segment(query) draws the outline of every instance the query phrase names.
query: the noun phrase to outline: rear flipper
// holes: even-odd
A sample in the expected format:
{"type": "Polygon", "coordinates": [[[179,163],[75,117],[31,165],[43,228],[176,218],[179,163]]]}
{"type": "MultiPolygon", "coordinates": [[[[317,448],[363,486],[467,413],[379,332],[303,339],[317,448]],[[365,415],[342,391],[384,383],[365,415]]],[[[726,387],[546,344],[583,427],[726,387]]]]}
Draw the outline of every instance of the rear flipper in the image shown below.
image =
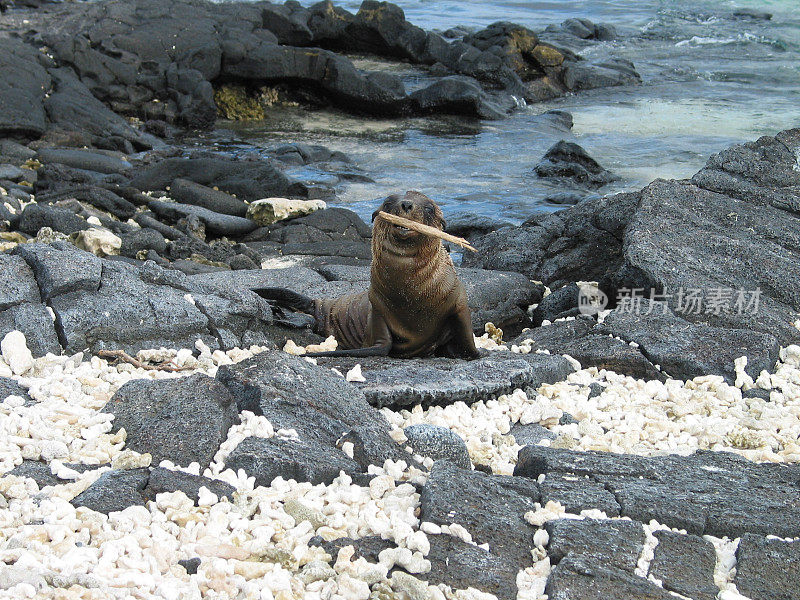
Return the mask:
{"type": "Polygon", "coordinates": [[[312,315],[314,315],[314,311],[315,301],[311,298],[285,288],[259,288],[251,290],[255,293],[265,299],[273,302],[279,306],[312,315]]]}

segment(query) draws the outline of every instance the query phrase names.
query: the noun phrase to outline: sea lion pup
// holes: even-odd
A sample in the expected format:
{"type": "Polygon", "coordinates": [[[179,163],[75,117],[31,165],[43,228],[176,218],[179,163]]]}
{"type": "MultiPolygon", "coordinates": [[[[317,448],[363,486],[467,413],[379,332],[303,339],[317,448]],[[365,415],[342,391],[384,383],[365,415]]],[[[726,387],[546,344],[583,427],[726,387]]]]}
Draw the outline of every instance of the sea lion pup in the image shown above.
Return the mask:
{"type": "Polygon", "coordinates": [[[308,356],[387,356],[397,357],[444,356],[456,358],[473,359],[481,356],[475,345],[465,287],[458,278],[451,259],[440,239],[424,235],[376,217],[380,210],[444,230],[445,222],[441,210],[435,202],[420,192],[409,191],[402,195],[390,195],[373,215],[371,282],[368,291],[331,300],[315,300],[281,288],[266,288],[253,290],[258,294],[281,305],[313,315],[315,319],[314,331],[324,336],[333,335],[339,344],[339,350],[312,354],[308,356]]]}

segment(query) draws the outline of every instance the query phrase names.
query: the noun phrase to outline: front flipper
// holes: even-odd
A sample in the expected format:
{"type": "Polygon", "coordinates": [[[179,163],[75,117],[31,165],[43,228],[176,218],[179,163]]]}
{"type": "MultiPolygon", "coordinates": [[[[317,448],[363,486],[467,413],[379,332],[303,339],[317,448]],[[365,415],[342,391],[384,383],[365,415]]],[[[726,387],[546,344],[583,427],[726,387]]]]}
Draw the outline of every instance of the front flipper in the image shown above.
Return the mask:
{"type": "Polygon", "coordinates": [[[304,355],[311,357],[357,357],[388,356],[392,348],[392,335],[385,320],[371,308],[367,323],[367,329],[365,337],[365,346],[361,348],[346,349],[315,353],[311,353],[304,355]]]}
{"type": "Polygon", "coordinates": [[[480,359],[482,355],[475,345],[470,312],[468,307],[465,306],[451,317],[452,327],[452,339],[446,346],[445,356],[469,360],[480,359]]]}

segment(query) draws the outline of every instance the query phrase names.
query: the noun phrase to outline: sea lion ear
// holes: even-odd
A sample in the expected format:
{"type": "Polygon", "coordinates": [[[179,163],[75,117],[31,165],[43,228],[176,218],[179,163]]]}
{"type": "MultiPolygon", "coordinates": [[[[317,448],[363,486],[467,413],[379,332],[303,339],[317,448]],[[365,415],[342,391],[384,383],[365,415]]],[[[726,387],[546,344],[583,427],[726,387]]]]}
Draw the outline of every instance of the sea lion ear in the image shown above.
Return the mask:
{"type": "Polygon", "coordinates": [[[442,231],[445,231],[447,226],[446,219],[445,221],[444,217],[440,217],[440,227],[442,231]]]}

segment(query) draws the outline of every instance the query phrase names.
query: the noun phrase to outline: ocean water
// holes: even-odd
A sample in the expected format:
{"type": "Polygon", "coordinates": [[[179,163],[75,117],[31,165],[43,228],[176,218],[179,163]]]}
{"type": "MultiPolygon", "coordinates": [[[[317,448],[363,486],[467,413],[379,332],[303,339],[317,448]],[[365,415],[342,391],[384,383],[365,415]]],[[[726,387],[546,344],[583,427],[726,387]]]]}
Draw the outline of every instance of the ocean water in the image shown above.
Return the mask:
{"type": "MultiPolygon", "coordinates": [[[[397,0],[410,21],[426,29],[444,30],[459,25],[479,28],[500,20],[515,21],[536,31],[574,16],[614,25],[620,35],[616,41],[597,43],[581,53],[588,59],[614,55],[632,60],[643,79],[642,85],[596,90],[528,106],[502,121],[468,121],[457,118],[388,120],[349,117],[335,112],[276,113],[258,127],[233,125],[239,139],[267,148],[289,141],[320,143],[347,153],[374,183],[347,183],[338,186],[336,204],[349,207],[367,218],[383,195],[409,189],[421,190],[440,202],[447,217],[466,212],[518,223],[534,213],[564,208],[544,201],[546,197],[562,190],[535,177],[532,169],[551,145],[563,137],[583,145],[600,163],[620,176],[622,180],[601,190],[600,194],[640,188],[656,178],[690,178],[711,155],[729,145],[800,125],[800,2],[796,0],[674,0],[528,1],[480,0],[397,0]],[[567,135],[544,125],[538,115],[552,108],[571,112],[575,126],[567,135]],[[773,13],[769,21],[733,18],[733,12],[743,7],[773,13]]],[[[402,76],[411,90],[427,81],[425,71],[406,64],[391,64],[355,57],[359,67],[391,69],[402,76]]],[[[305,168],[292,174],[308,181],[326,181],[326,174],[305,168]]],[[[355,12],[361,2],[340,0],[335,3],[355,12]]]]}

